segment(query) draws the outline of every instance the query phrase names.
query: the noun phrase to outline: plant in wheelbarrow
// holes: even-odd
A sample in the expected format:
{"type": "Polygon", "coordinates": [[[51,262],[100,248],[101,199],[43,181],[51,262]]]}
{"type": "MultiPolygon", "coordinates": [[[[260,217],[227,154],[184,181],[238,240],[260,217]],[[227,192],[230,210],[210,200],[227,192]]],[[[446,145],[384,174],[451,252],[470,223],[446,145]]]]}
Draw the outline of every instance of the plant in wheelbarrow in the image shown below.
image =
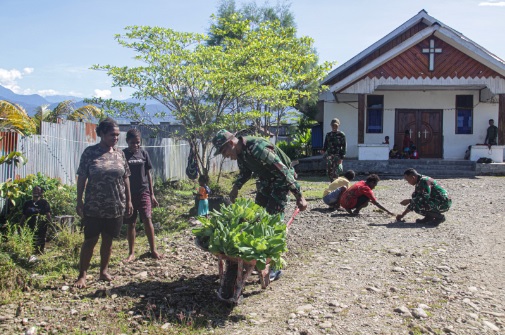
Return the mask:
{"type": "Polygon", "coordinates": [[[287,251],[286,234],[286,226],[283,222],[280,214],[271,215],[262,207],[249,200],[241,198],[229,206],[222,206],[220,211],[215,211],[210,212],[209,218],[200,217],[201,227],[193,229],[198,246],[218,256],[219,260],[221,285],[217,296],[227,301],[237,303],[241,295],[242,288],[247,278],[255,267],[260,273],[260,279],[264,289],[268,284],[268,269],[270,265],[280,269],[285,263],[281,256],[287,251]],[[226,272],[223,276],[223,261],[226,261],[226,272]]]}

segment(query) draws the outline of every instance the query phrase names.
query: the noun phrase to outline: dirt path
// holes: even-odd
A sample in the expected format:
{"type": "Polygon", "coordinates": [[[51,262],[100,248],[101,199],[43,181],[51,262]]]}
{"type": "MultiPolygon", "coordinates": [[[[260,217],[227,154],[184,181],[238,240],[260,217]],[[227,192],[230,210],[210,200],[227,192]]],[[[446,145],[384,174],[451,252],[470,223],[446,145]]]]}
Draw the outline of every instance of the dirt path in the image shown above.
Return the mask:
{"type": "MultiPolygon", "coordinates": [[[[233,310],[216,301],[217,271],[215,258],[194,247],[190,232],[159,241],[169,257],[157,262],[142,258],[129,265],[112,264],[117,278],[112,285],[94,282],[85,290],[64,289],[65,282],[41,291],[28,293],[18,316],[18,305],[3,306],[0,315],[0,332],[16,334],[34,326],[44,333],[83,333],[112,334],[143,332],[154,334],[170,333],[263,334],[433,334],[484,334],[501,333],[505,328],[505,225],[503,210],[505,206],[505,178],[483,177],[474,179],[452,179],[440,180],[454,198],[453,208],[447,215],[447,221],[435,228],[412,223],[417,216],[412,213],[407,216],[407,223],[391,223],[392,219],[372,207],[365,208],[359,217],[351,217],[341,212],[327,212],[322,201],[310,201],[310,210],[299,215],[289,233],[288,265],[281,280],[275,282],[264,292],[253,278],[246,288],[244,302],[233,310]]],[[[380,181],[376,194],[380,202],[394,212],[402,211],[399,201],[409,196],[413,188],[400,179],[380,181]]],[[[292,203],[286,213],[293,212],[292,203]]],[[[324,188],[325,184],[321,183],[315,187],[324,188]]]]}

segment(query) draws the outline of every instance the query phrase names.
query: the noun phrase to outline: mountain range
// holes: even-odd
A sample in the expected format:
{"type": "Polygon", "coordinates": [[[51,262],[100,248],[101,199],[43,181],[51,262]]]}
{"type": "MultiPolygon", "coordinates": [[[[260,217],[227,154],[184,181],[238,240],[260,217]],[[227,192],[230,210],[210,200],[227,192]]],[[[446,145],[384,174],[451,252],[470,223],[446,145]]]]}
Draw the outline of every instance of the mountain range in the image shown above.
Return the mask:
{"type": "MultiPolygon", "coordinates": [[[[5,100],[19,105],[25,109],[29,116],[33,116],[35,113],[37,108],[43,105],[49,105],[49,109],[53,109],[62,101],[70,100],[74,102],[74,107],[78,108],[86,105],[83,98],[73,96],[57,95],[43,97],[37,94],[26,95],[16,94],[11,90],[0,85],[0,100],[5,100]]],[[[168,108],[154,100],[141,101],[132,98],[121,101],[131,103],[146,103],[146,112],[152,123],[167,122],[175,122],[175,118],[170,114],[168,108]],[[167,117],[162,119],[154,117],[155,113],[163,112],[167,113],[167,117]]],[[[122,118],[118,120],[122,123],[129,122],[131,121],[127,119],[122,118]]]]}

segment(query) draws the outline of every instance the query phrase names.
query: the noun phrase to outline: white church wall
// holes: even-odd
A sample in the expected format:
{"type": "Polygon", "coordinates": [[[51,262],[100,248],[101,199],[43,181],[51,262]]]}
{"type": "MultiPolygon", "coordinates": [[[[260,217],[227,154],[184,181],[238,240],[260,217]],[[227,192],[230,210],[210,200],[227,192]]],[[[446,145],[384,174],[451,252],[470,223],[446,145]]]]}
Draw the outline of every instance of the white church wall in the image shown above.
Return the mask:
{"type": "MultiPolygon", "coordinates": [[[[394,145],[395,121],[395,109],[443,109],[443,159],[463,159],[465,151],[469,145],[484,142],[489,119],[494,119],[496,125],[498,116],[498,104],[479,102],[479,94],[478,90],[470,91],[378,91],[373,94],[384,94],[384,106],[383,133],[375,134],[365,133],[364,144],[375,144],[383,142],[385,136],[390,136],[390,147],[394,145]],[[455,134],[456,125],[455,114],[455,95],[474,94],[473,134],[455,134]]],[[[330,123],[332,118],[336,117],[340,119],[341,123],[340,129],[346,134],[347,142],[347,157],[354,158],[358,156],[357,138],[358,134],[358,115],[357,102],[346,104],[325,102],[324,133],[331,131],[330,123]]]]}

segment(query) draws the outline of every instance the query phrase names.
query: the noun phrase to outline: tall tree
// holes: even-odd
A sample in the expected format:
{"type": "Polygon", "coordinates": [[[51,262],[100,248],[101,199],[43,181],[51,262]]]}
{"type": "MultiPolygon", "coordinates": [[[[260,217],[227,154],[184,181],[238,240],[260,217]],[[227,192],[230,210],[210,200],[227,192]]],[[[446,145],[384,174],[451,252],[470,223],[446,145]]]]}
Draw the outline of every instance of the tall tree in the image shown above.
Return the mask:
{"type": "Polygon", "coordinates": [[[211,154],[208,149],[208,145],[216,131],[221,128],[238,129],[242,128],[245,122],[259,117],[259,110],[240,111],[238,102],[265,101],[269,104],[281,106],[293,105],[300,99],[311,94],[302,88],[283,89],[285,83],[293,81],[310,81],[322,79],[329,68],[329,63],[314,67],[310,72],[302,71],[306,64],[314,62],[315,55],[311,52],[313,41],[307,37],[296,38],[293,28],[280,28],[278,21],[261,23],[257,29],[252,29],[249,23],[234,15],[230,19],[222,20],[212,28],[212,34],[223,37],[220,45],[207,45],[208,36],[202,34],[178,32],[167,28],[140,26],[127,27],[125,34],[115,36],[119,44],[136,52],[135,59],[143,64],[136,67],[124,67],[109,65],[94,65],[94,69],[105,70],[111,78],[114,87],[130,87],[136,89],[132,96],[138,99],[155,99],[168,108],[175,117],[187,129],[187,138],[196,150],[200,169],[203,173],[207,174],[211,154]],[[227,37],[231,35],[241,36],[241,38],[227,37]]]}
{"type": "MultiPolygon", "coordinates": [[[[230,32],[226,29],[222,29],[225,22],[232,20],[242,20],[248,22],[252,30],[259,29],[262,23],[277,22],[278,29],[289,29],[296,36],[296,25],[294,16],[290,9],[290,3],[286,1],[279,1],[273,6],[266,2],[262,5],[257,5],[254,1],[243,4],[239,9],[234,0],[222,0],[218,8],[217,19],[211,23],[209,44],[214,45],[220,45],[225,38],[233,38],[240,39],[244,37],[237,31],[230,32]]],[[[271,125],[277,125],[275,132],[276,138],[278,137],[281,124],[291,119],[290,114],[296,114],[296,108],[300,103],[294,105],[290,105],[270,103],[267,101],[258,100],[256,101],[237,101],[241,108],[250,110],[255,109],[261,112],[262,117],[254,120],[254,124],[258,130],[262,128],[268,131],[271,125]]],[[[288,90],[294,89],[310,92],[310,96],[304,96],[303,101],[317,100],[317,98],[322,89],[319,83],[320,81],[310,76],[304,77],[288,77],[291,79],[283,83],[281,89],[288,90]]],[[[313,69],[318,67],[318,61],[317,54],[314,48],[304,50],[314,56],[312,62],[305,62],[302,70],[309,74],[313,69]]],[[[282,44],[278,48],[282,48],[282,44]]]]}

